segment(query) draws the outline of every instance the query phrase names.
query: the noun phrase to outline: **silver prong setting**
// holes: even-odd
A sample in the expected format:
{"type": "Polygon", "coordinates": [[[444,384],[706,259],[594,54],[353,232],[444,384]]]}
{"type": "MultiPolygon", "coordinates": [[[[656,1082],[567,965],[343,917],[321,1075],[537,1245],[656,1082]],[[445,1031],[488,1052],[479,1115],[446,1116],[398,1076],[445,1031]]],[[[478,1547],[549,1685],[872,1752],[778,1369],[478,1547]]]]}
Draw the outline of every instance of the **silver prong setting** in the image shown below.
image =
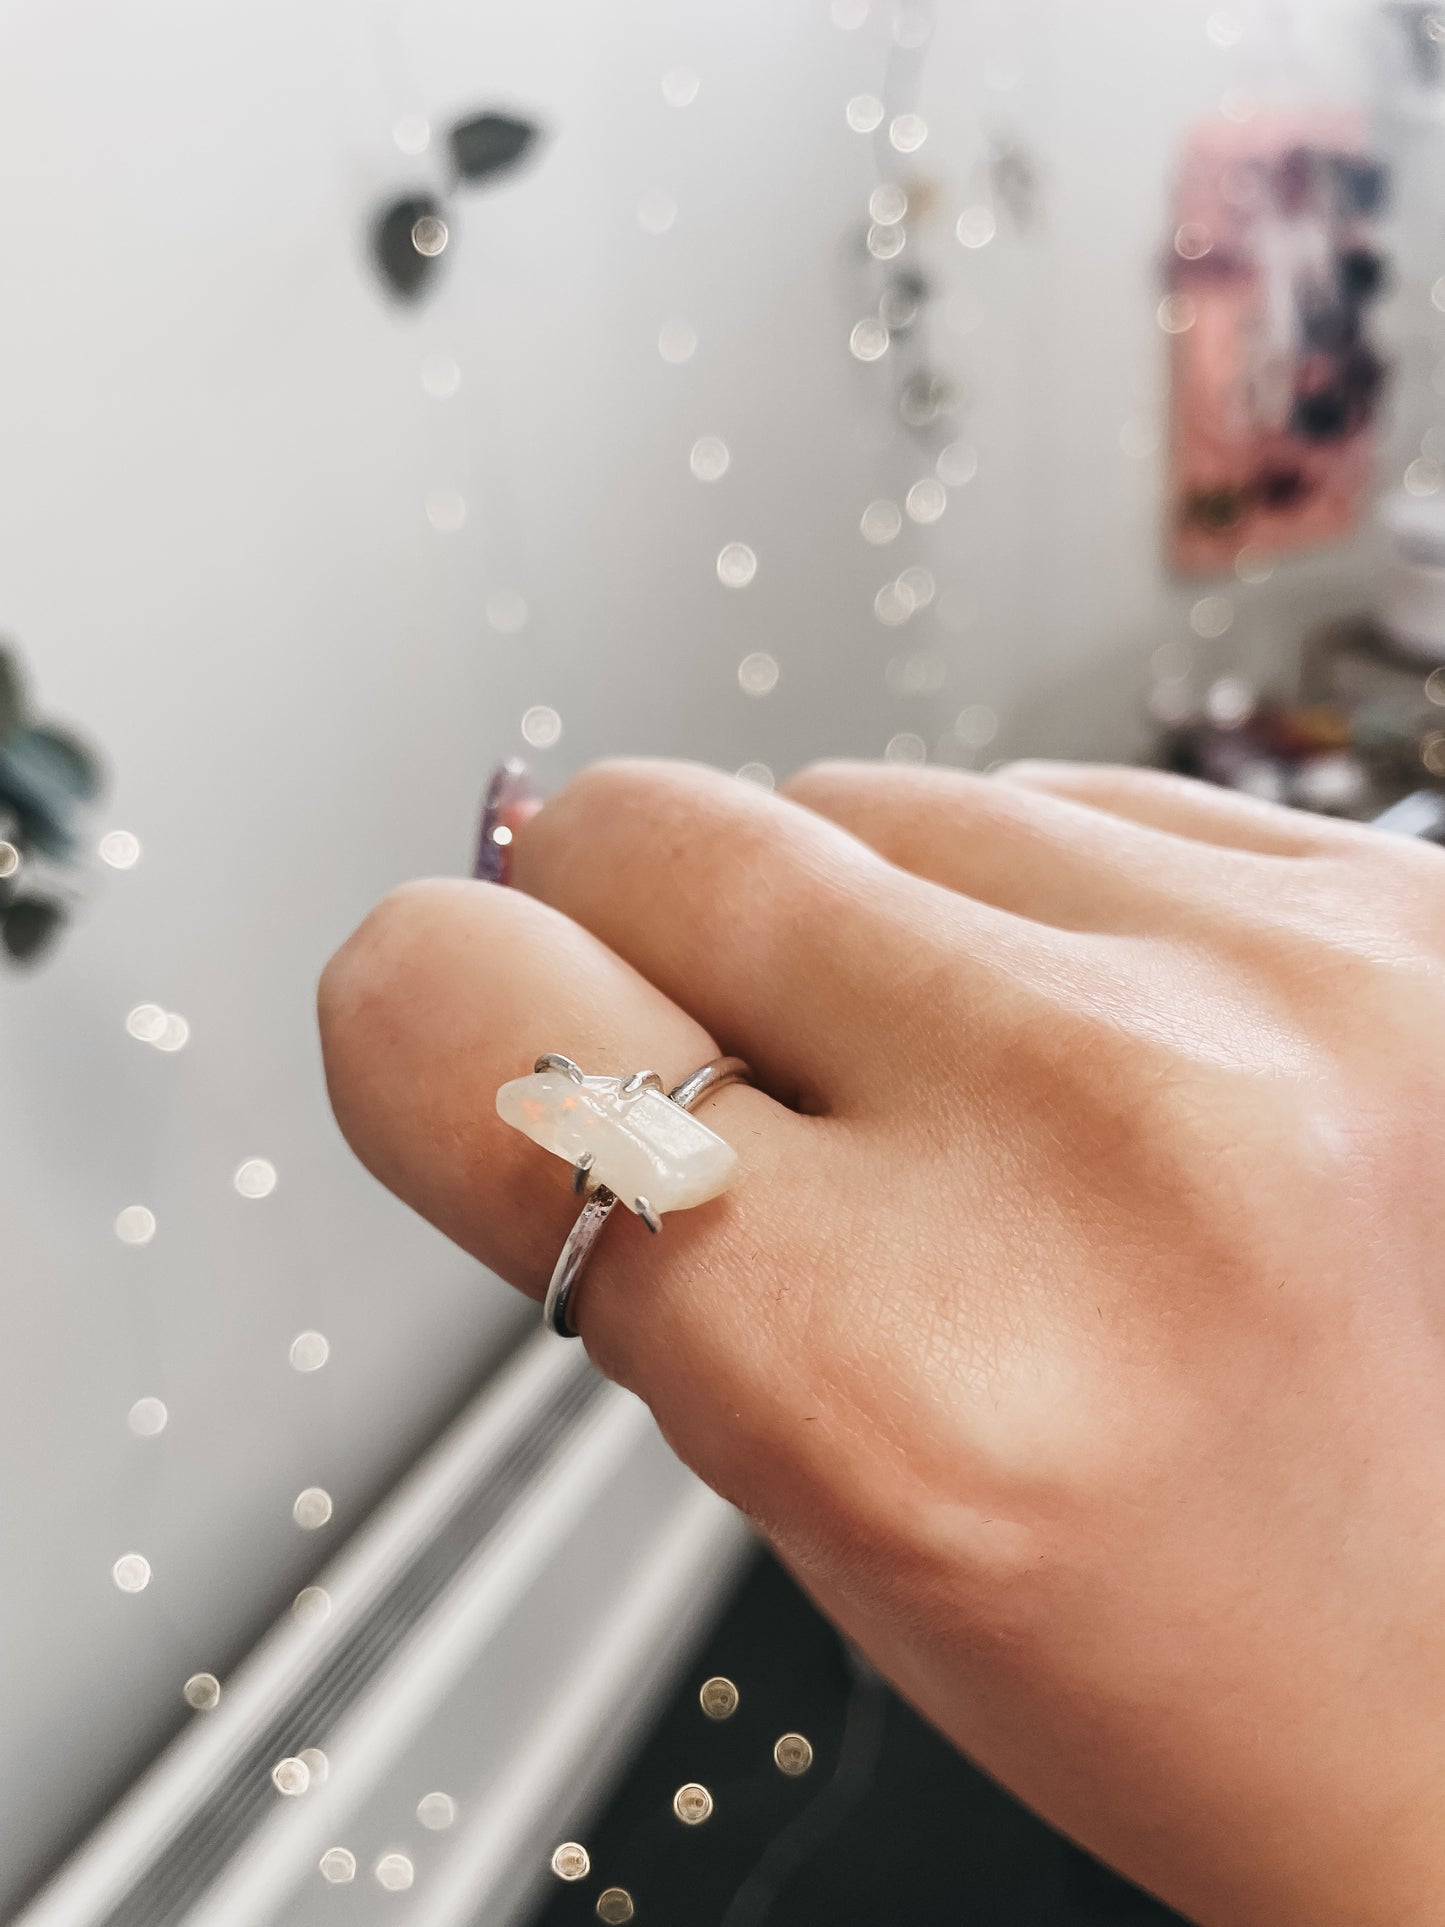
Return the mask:
{"type": "Polygon", "coordinates": [[[550,1071],[557,1071],[566,1075],[574,1082],[580,1084],[585,1083],[585,1074],[577,1063],[564,1055],[556,1053],[546,1053],[536,1059],[533,1067],[534,1073],[538,1074],[550,1071]]]}
{"type": "Polygon", "coordinates": [[[661,1077],[656,1071],[649,1070],[631,1074],[621,1085],[621,1094],[626,1097],[636,1096],[646,1089],[664,1090],[665,1086],[661,1077]]]}
{"type": "Polygon", "coordinates": [[[634,1210],[644,1223],[649,1231],[655,1235],[662,1230],[662,1219],[646,1198],[640,1195],[634,1201],[634,1210]]]}
{"type": "Polygon", "coordinates": [[[595,1154],[590,1151],[584,1153],[575,1160],[572,1167],[572,1188],[574,1195],[581,1196],[587,1189],[589,1178],[595,1162],[595,1154]]]}

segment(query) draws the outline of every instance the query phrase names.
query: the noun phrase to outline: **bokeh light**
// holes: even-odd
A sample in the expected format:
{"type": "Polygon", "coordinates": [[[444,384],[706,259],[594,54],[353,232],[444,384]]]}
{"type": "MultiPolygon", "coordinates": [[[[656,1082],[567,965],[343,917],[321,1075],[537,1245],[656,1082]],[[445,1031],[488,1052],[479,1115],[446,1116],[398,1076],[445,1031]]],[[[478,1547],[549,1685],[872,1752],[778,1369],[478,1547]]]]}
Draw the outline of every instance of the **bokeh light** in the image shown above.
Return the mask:
{"type": "Polygon", "coordinates": [[[432,399],[445,400],[455,396],[461,385],[462,371],[454,356],[437,351],[424,357],[420,365],[420,382],[424,393],[432,399]]]}
{"type": "Polygon", "coordinates": [[[313,1585],[303,1588],[296,1596],[292,1605],[292,1617],[301,1623],[320,1624],[330,1617],[332,1603],[329,1593],[322,1587],[313,1585]]]}
{"type": "Polygon", "coordinates": [[[688,321],[678,318],[673,318],[664,322],[659,330],[657,341],[658,351],[663,360],[673,365],[682,365],[690,361],[696,353],[698,345],[697,331],[688,321]]]}
{"type": "Polygon", "coordinates": [[[158,1397],[146,1396],[135,1401],[128,1412],[127,1421],[129,1430],[138,1438],[155,1438],[165,1430],[169,1415],[166,1405],[158,1397]]]}
{"type": "Polygon", "coordinates": [[[716,571],[719,580],[724,586],[736,589],[748,586],[755,578],[757,567],[756,553],[746,544],[741,542],[730,542],[717,554],[716,571]]]}
{"type": "Polygon", "coordinates": [[[233,1182],[234,1188],[241,1197],[251,1200],[265,1199],[275,1190],[278,1180],[277,1168],[267,1159],[260,1157],[246,1159],[234,1173],[233,1182]]]}
{"type": "Polygon", "coordinates": [[[927,760],[927,746],[923,738],[914,732],[898,732],[890,738],[885,747],[884,756],[887,762],[908,765],[919,765],[927,760]]]}
{"type": "Polygon", "coordinates": [[[889,331],[881,319],[875,316],[870,316],[857,321],[850,335],[850,349],[855,358],[864,362],[871,362],[879,359],[887,352],[890,340],[889,331]]]}
{"type": "Polygon", "coordinates": [[[947,507],[947,491],[943,483],[935,476],[923,477],[909,488],[905,500],[905,507],[910,518],[919,523],[931,523],[939,519],[947,507]]]}
{"type": "Polygon", "coordinates": [[[699,1702],[704,1713],[712,1720],[721,1721],[730,1718],[737,1710],[740,1703],[739,1689],[732,1680],[724,1676],[713,1676],[704,1682],[699,1693],[699,1702]]]}
{"type": "Polygon", "coordinates": [[[415,1878],[414,1864],[408,1856],[398,1851],[393,1851],[382,1855],[375,1864],[374,1876],[379,1885],[389,1892],[401,1892],[411,1888],[415,1878]]]}
{"type": "Polygon", "coordinates": [[[576,1842],[563,1842],[554,1849],[550,1862],[551,1870],[558,1878],[568,1882],[574,1882],[585,1878],[591,1869],[590,1857],[585,1847],[576,1842]]]}
{"type": "Polygon", "coordinates": [[[690,451],[689,462],[691,473],[697,480],[708,483],[719,480],[727,473],[731,459],[729,448],[724,440],[716,435],[702,435],[694,442],[690,451]]]}
{"type": "Polygon", "coordinates": [[[528,744],[535,748],[549,748],[555,746],[562,736],[562,721],[557,711],[548,705],[535,705],[525,712],[521,721],[521,733],[528,744]]]}
{"type": "Polygon", "coordinates": [[[288,1354],[289,1364],[299,1373],[307,1374],[317,1371],[326,1365],[330,1356],[330,1346],[326,1337],[318,1331],[308,1330],[300,1333],[292,1340],[288,1354]]]}
{"type": "Polygon", "coordinates": [[[687,1783],[678,1788],[673,1797],[673,1810],[679,1820],[690,1826],[701,1824],[711,1816],[714,1810],[713,1798],[707,1788],[697,1783],[687,1783]]]}
{"type": "Polygon", "coordinates": [[[690,105],[695,101],[700,90],[700,77],[689,68],[680,66],[668,70],[663,76],[661,82],[662,95],[668,105],[678,107],[690,105]]]}
{"type": "Polygon", "coordinates": [[[653,190],[644,194],[638,202],[636,213],[638,225],[648,234],[659,236],[669,231],[675,223],[678,210],[676,200],[670,195],[658,190],[653,190]]]}
{"type": "Polygon", "coordinates": [[[122,1243],[133,1246],[147,1245],[155,1236],[157,1225],[156,1217],[149,1208],[141,1205],[126,1206],[117,1216],[114,1225],[115,1234],[122,1243]]]}
{"type": "Polygon", "coordinates": [[[514,589],[498,588],[488,594],[485,605],[487,622],[496,633],[507,635],[518,634],[527,626],[530,613],[528,604],[523,596],[514,589]]]}
{"type": "Polygon", "coordinates": [[[216,1676],[208,1672],[201,1672],[188,1677],[183,1688],[183,1696],[186,1704],[196,1711],[213,1711],[221,1699],[221,1686],[216,1676]]]}
{"type": "Polygon", "coordinates": [[[423,503],[426,518],[434,530],[440,533],[455,533],[463,527],[467,518],[467,507],[464,497],[455,488],[439,487],[428,492],[423,503]]]}
{"type": "Polygon", "coordinates": [[[325,1526],[333,1517],[333,1502],[329,1493],[320,1487],[312,1486],[302,1490],[293,1502],[292,1515],[296,1524],[304,1530],[315,1530],[325,1526]]]}
{"type": "Polygon", "coordinates": [[[868,210],[872,222],[881,225],[894,225],[904,220],[908,210],[908,197],[906,191],[895,183],[882,183],[873,189],[869,197],[868,210]]]}
{"type": "Polygon", "coordinates": [[[411,243],[418,254],[428,258],[439,256],[446,248],[449,240],[449,232],[446,222],[437,216],[428,214],[419,217],[411,228],[411,243]]]}
{"type": "Polygon", "coordinates": [[[116,1560],[112,1568],[112,1580],[117,1589],[125,1593],[134,1594],[145,1590],[151,1581],[152,1573],[149,1561],[139,1553],[132,1552],[123,1555],[116,1560]]]}
{"type": "Polygon", "coordinates": [[[755,652],[745,657],[738,666],[737,679],[743,692],[752,696],[764,696],[772,692],[779,680],[780,672],[778,663],[771,655],[764,652],[755,652]]]}
{"type": "Polygon", "coordinates": [[[102,860],[110,867],[122,870],[130,869],[138,862],[141,854],[140,840],[129,830],[111,830],[99,839],[98,852],[102,860]]]}
{"type": "Polygon", "coordinates": [[[416,1812],[419,1823],[428,1831],[442,1831],[453,1825],[458,1810],[455,1800],[445,1792],[434,1791],[422,1796],[417,1805],[416,1812]]]}
{"type": "Polygon", "coordinates": [[[896,503],[881,498],[870,503],[865,509],[860,519],[860,530],[865,540],[874,545],[884,545],[895,539],[901,530],[903,519],[902,512],[896,503]]]}
{"type": "Polygon", "coordinates": [[[416,156],[425,152],[430,142],[430,126],[426,118],[418,114],[409,114],[401,117],[393,126],[392,136],[395,146],[403,153],[409,156],[416,156]]]}

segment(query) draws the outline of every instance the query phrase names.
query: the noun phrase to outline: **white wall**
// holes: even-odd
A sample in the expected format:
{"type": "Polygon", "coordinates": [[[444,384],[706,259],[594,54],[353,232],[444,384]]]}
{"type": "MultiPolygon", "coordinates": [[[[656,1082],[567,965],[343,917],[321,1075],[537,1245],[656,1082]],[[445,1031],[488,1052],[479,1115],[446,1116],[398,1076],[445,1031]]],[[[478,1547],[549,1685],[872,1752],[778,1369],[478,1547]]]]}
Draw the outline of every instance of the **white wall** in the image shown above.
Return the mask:
{"type": "MultiPolygon", "coordinates": [[[[0,979],[0,1267],[6,1334],[0,1475],[8,1574],[0,1672],[9,1748],[0,1795],[0,1886],[19,1891],[177,1723],[187,1674],[225,1669],[504,1346],[519,1314],[505,1292],[371,1185],[339,1143],[324,1105],[310,1002],[321,961],[372,900],[400,877],[464,868],[479,785],[533,703],[559,710],[562,742],[535,758],[549,782],[601,752],[649,751],[787,769],[819,753],[875,754],[904,729],[933,741],[965,702],[997,709],[1002,749],[1135,750],[1149,652],[1182,632],[1191,595],[1157,567],[1158,467],[1120,454],[1120,425],[1158,411],[1163,363],[1154,278],[1176,130],[1237,80],[1193,0],[1046,0],[944,8],[917,97],[935,132],[912,169],[938,177],[935,273],[975,295],[982,326],[936,343],[972,398],[952,431],[977,442],[981,472],[937,526],[873,551],[856,531],[866,501],[900,494],[931,459],[889,416],[890,368],[853,362],[846,339],[881,283],[858,249],[876,154],[843,120],[848,96],[906,86],[882,4],[856,32],[830,26],[826,0],[486,6],[463,0],[13,0],[0,33],[0,628],[22,644],[44,704],[104,745],[115,779],[102,819],[143,839],[133,872],[104,873],[55,962],[0,979]],[[534,170],[459,207],[436,296],[409,313],[383,301],[365,256],[364,227],[377,200],[436,171],[392,145],[394,122],[493,105],[540,115],[550,136],[534,170]],[[1019,129],[1043,160],[1045,228],[971,256],[946,237],[970,186],[980,117],[1019,129]],[[906,561],[925,561],[979,616],[950,630],[935,609],[896,632],[874,621],[873,591],[906,561]],[[192,1041],[167,1057],[125,1035],[126,1010],[145,1000],[185,1014],[192,1041]],[[887,659],[920,648],[945,658],[946,686],[928,698],[887,693],[887,659]],[[728,439],[732,471],[712,488],[691,480],[687,450],[704,431],[728,439]],[[334,1493],[334,1524],[312,1537],[291,1524],[291,1498],[312,1482],[334,1493]],[[332,1362],[311,1378],[288,1369],[287,1345],[306,1326],[328,1334],[332,1362]],[[735,538],[757,549],[756,583],[724,591],[713,560],[735,538]],[[243,1202],[230,1175],[253,1154],[280,1170],[273,1197],[243,1202]],[[744,696],[735,665],[762,648],[782,666],[771,697],[744,696]],[[696,325],[696,359],[669,367],[655,337],[672,315],[696,325]],[[157,1213],[154,1243],[125,1249],[111,1221],[132,1202],[157,1213]],[[421,359],[444,352],[463,370],[452,400],[422,393],[421,359]],[[499,635],[484,610],[498,588],[527,598],[528,627],[499,635]],[[465,496],[465,528],[434,532],[423,503],[439,487],[465,496]],[[170,1407],[160,1439],[131,1438],[125,1414],[142,1394],[170,1407]],[[149,1590],[122,1597],[109,1568],[131,1549],[152,1560],[149,1590]],[[643,233],[634,209],[651,189],[677,197],[672,231],[643,233]],[[702,79],[693,105],[665,105],[659,76],[683,65],[702,79]]],[[[1263,652],[1358,573],[1350,560],[1293,566],[1253,598],[1228,646],[1263,652]]],[[[1357,75],[1351,6],[1318,10],[1330,28],[1311,58],[1346,89],[1357,75]]]]}

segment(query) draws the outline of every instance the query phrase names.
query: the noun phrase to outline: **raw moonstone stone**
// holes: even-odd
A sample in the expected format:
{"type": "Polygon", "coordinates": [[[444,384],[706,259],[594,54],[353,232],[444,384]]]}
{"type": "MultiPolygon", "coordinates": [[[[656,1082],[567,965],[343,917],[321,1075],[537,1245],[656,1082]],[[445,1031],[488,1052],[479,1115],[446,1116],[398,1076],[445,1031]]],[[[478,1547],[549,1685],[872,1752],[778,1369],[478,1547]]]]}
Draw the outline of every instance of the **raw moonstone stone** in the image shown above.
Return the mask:
{"type": "Polygon", "coordinates": [[[588,1152],[594,1157],[588,1183],[604,1185],[632,1210],[640,1196],[658,1213],[699,1205],[725,1191],[735,1179],[738,1159],[732,1146],[659,1091],[650,1087],[632,1096],[623,1095],[621,1078],[588,1076],[580,1083],[563,1072],[548,1070],[507,1082],[497,1092],[497,1114],[538,1144],[572,1163],[588,1152]]]}

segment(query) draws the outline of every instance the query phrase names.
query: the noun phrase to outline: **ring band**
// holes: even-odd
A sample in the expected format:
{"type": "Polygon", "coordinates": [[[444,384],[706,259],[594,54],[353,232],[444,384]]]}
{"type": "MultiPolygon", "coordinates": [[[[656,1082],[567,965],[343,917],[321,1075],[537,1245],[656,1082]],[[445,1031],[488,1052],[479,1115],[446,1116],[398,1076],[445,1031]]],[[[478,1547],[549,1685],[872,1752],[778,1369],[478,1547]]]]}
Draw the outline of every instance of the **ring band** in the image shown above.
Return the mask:
{"type": "MultiPolygon", "coordinates": [[[[543,1325],[563,1338],[578,1336],[571,1314],[576,1290],[603,1227],[618,1200],[606,1186],[599,1185],[587,1199],[559,1255],[549,1283],[543,1306],[543,1325]]],[[[667,1093],[669,1100],[689,1112],[702,1098],[729,1084],[752,1082],[749,1066],[737,1057],[721,1057],[699,1067],[667,1093]]]]}

